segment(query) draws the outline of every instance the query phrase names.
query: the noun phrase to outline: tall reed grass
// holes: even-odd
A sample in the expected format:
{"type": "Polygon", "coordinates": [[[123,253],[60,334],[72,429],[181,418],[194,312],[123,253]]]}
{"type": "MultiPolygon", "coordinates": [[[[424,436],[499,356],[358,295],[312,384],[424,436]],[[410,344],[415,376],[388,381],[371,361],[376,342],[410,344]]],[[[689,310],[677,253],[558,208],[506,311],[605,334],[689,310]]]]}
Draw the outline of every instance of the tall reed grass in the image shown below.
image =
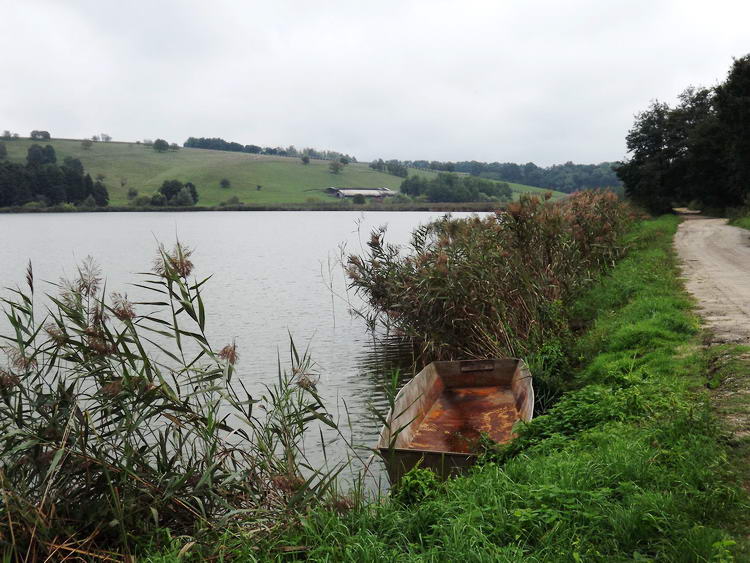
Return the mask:
{"type": "Polygon", "coordinates": [[[242,519],[246,531],[263,532],[284,521],[289,511],[325,497],[336,473],[323,473],[307,464],[298,446],[306,429],[314,420],[333,425],[308,377],[309,359],[292,348],[292,372],[279,371],[278,380],[262,397],[251,397],[236,374],[240,355],[233,342],[217,349],[210,344],[206,331],[207,315],[202,296],[207,279],[193,280],[190,251],[178,243],[173,251],[160,250],[153,269],[137,285],[153,297],[152,301],[133,303],[123,294],[107,296],[99,271],[91,260],[81,265],[74,280],[63,282],[42,315],[30,264],[24,289],[17,289],[2,303],[11,333],[1,337],[5,359],[0,368],[0,543],[5,556],[17,560],[60,560],[69,556],[115,558],[160,528],[169,528],[172,534],[216,534],[233,521],[242,519]]]}
{"type": "Polygon", "coordinates": [[[364,312],[372,326],[382,323],[419,343],[428,359],[448,359],[531,354],[547,349],[547,356],[554,356],[554,344],[568,328],[566,305],[578,291],[614,263],[624,250],[620,240],[635,214],[611,192],[589,191],[574,194],[559,203],[529,195],[486,218],[455,219],[445,218],[417,229],[406,252],[385,241],[385,230],[373,231],[364,256],[348,256],[348,274],[353,288],[365,297],[370,309],[364,312]]]}

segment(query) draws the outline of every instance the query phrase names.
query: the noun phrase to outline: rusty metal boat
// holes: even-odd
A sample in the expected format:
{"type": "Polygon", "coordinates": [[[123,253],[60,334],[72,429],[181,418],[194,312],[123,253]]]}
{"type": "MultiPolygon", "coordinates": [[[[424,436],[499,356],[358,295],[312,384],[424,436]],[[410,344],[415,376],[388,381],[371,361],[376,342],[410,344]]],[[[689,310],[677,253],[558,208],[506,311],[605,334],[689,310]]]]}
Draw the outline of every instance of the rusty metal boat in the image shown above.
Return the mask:
{"type": "Polygon", "coordinates": [[[400,390],[388,415],[377,446],[385,461],[391,483],[395,483],[407,472],[419,463],[421,467],[431,469],[444,478],[460,473],[476,461],[476,447],[481,434],[486,434],[494,441],[500,443],[509,441],[513,436],[513,426],[518,420],[529,421],[533,417],[534,393],[531,373],[521,359],[490,359],[492,360],[440,361],[430,363],[400,390]]]}

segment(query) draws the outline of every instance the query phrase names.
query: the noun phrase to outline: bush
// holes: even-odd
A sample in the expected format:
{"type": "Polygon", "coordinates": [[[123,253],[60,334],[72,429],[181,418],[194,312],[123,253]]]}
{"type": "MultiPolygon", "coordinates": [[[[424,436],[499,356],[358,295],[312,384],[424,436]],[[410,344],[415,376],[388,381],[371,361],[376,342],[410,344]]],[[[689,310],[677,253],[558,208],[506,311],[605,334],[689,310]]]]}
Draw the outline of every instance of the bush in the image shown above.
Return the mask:
{"type": "Polygon", "coordinates": [[[239,199],[238,196],[232,196],[227,200],[220,203],[221,206],[233,206],[242,205],[242,203],[239,199]]]}
{"type": "Polygon", "coordinates": [[[353,198],[353,202],[354,204],[363,205],[367,202],[363,194],[356,194],[353,198]]]}

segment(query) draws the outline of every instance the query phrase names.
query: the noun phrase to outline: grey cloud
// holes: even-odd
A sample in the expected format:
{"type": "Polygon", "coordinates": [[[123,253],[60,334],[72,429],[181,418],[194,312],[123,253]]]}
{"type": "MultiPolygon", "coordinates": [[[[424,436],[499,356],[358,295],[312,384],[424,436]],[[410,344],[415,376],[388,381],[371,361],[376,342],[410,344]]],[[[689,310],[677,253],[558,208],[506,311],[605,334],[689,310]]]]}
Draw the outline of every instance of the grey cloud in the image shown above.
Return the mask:
{"type": "Polygon", "coordinates": [[[733,57],[745,54],[750,4],[736,1],[702,2],[661,1],[483,2],[424,1],[400,2],[144,2],[5,2],[0,33],[0,127],[27,133],[32,128],[47,128],[55,135],[76,137],[106,131],[121,141],[160,136],[180,143],[189,135],[218,136],[247,143],[334,148],[367,159],[379,157],[536,162],[594,162],[624,157],[624,137],[634,115],[655,98],[671,101],[688,84],[713,84],[724,76],[733,57]]]}

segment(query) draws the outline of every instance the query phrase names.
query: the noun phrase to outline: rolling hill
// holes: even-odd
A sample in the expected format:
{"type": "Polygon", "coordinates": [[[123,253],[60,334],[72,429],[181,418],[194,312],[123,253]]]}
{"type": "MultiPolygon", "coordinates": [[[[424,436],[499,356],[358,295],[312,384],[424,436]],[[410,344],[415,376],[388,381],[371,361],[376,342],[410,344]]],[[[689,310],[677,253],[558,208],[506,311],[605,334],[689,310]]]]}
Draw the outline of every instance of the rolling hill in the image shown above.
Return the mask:
{"type": "MultiPolygon", "coordinates": [[[[121,142],[97,142],[89,149],[83,149],[80,140],[56,139],[49,141],[32,141],[28,139],[5,141],[10,160],[24,161],[28,147],[33,143],[52,144],[60,163],[65,156],[78,157],[92,177],[102,174],[110,194],[110,205],[124,205],[128,203],[127,192],[131,187],[137,189],[140,195],[152,195],[165,180],[175,179],[193,182],[197,187],[200,197],[199,205],[214,206],[234,196],[245,204],[280,204],[331,201],[331,197],[321,191],[328,187],[388,187],[397,191],[403,178],[372,170],[364,163],[348,164],[339,175],[329,173],[329,161],[313,160],[305,166],[299,158],[261,155],[201,149],[183,148],[175,152],[158,153],[144,144],[121,142]],[[219,182],[224,178],[230,180],[231,188],[221,188],[219,182]]],[[[532,191],[543,193],[548,190],[509,183],[515,194],[532,191]]],[[[410,170],[411,173],[433,176],[434,172],[410,170]]],[[[554,192],[555,197],[563,197],[562,193],[554,192]]]]}

